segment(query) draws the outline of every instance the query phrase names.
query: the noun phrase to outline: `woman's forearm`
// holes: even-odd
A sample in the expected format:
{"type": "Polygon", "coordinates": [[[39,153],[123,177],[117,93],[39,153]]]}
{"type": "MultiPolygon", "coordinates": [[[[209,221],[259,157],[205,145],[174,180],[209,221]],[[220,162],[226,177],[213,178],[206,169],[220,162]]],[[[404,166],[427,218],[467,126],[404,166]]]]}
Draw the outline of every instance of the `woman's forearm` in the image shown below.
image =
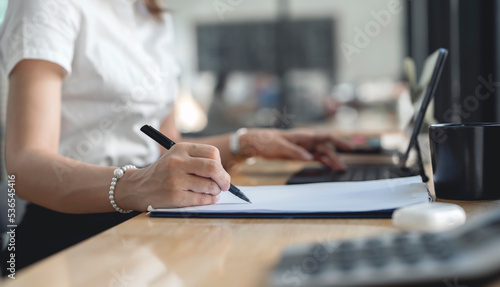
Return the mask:
{"type": "MultiPolygon", "coordinates": [[[[68,213],[94,213],[115,211],[109,202],[109,188],[115,167],[106,167],[91,165],[45,151],[35,150],[25,150],[15,155],[14,159],[9,159],[8,169],[10,174],[14,174],[16,178],[16,191],[19,196],[31,202],[56,211],[68,213]]],[[[125,188],[125,179],[117,184],[117,192],[120,192],[120,184],[125,188]]]]}

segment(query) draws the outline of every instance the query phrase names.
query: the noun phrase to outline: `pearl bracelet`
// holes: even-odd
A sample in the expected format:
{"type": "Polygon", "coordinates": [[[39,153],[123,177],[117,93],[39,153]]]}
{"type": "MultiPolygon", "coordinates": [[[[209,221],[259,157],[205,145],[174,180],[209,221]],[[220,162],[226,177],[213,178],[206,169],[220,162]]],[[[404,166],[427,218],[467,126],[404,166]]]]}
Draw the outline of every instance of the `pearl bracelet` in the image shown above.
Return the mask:
{"type": "Polygon", "coordinates": [[[121,213],[129,213],[133,211],[134,210],[125,210],[119,207],[115,201],[114,197],[114,193],[116,185],[118,179],[122,178],[125,172],[130,169],[137,169],[136,166],[132,165],[126,165],[122,167],[115,170],[114,169],[113,177],[111,181],[111,185],[109,191],[109,196],[110,202],[113,207],[117,211],[121,213]]]}

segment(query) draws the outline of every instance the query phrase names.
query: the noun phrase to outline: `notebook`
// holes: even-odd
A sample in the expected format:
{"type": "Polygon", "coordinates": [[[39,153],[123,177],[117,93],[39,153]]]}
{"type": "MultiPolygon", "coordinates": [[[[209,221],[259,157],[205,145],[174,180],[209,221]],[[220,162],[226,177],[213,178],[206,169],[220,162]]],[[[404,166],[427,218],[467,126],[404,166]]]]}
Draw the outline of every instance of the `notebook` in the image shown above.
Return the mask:
{"type": "Polygon", "coordinates": [[[221,198],[219,202],[213,205],[169,209],[148,207],[151,217],[193,217],[216,218],[390,218],[394,210],[400,207],[432,201],[426,185],[419,176],[402,178],[356,182],[322,183],[295,185],[255,186],[238,186],[252,201],[252,204],[245,202],[228,192],[221,193],[221,198]]]}
{"type": "Polygon", "coordinates": [[[410,140],[406,148],[405,152],[399,155],[399,163],[395,165],[375,165],[371,164],[367,165],[353,165],[349,166],[346,172],[341,173],[333,171],[327,168],[306,168],[293,175],[287,182],[287,184],[297,184],[317,182],[359,181],[376,179],[406,177],[417,175],[421,175],[422,181],[427,182],[428,180],[424,170],[422,157],[417,137],[421,129],[428,106],[436,90],[439,80],[448,52],[446,49],[438,49],[426,58],[420,79],[419,85],[422,89],[418,102],[420,104],[417,112],[414,116],[410,140]],[[407,165],[408,160],[410,153],[414,147],[417,153],[417,163],[413,165],[407,165]]]}

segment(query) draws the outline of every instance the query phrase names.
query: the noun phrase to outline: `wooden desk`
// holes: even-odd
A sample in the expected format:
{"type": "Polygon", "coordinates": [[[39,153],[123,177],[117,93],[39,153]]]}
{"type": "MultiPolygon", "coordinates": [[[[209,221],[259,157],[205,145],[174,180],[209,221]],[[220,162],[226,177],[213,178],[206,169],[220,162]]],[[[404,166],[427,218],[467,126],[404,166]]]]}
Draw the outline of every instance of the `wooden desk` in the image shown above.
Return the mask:
{"type": "MultiPolygon", "coordinates": [[[[377,235],[397,232],[389,219],[227,219],[150,218],[143,214],[31,266],[17,274],[17,280],[6,280],[5,286],[192,286],[262,286],[284,247],[297,243],[377,235]]],[[[255,165],[245,166],[233,172],[232,182],[239,185],[283,184],[291,173],[303,167],[303,163],[293,162],[269,162],[259,161],[255,165]]],[[[456,202],[464,207],[470,217],[487,208],[500,208],[500,200],[487,202],[456,202]]],[[[500,282],[490,286],[500,286],[500,282]]]]}

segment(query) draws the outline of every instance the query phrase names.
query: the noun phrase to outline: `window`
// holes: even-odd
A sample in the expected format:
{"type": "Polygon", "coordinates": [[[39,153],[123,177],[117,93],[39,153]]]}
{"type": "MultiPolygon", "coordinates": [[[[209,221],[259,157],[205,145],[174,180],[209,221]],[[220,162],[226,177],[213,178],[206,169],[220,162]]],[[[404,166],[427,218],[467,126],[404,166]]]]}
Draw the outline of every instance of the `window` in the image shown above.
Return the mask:
{"type": "Polygon", "coordinates": [[[7,7],[8,0],[0,0],[0,24],[3,23],[5,11],[6,11],[7,7]]]}

